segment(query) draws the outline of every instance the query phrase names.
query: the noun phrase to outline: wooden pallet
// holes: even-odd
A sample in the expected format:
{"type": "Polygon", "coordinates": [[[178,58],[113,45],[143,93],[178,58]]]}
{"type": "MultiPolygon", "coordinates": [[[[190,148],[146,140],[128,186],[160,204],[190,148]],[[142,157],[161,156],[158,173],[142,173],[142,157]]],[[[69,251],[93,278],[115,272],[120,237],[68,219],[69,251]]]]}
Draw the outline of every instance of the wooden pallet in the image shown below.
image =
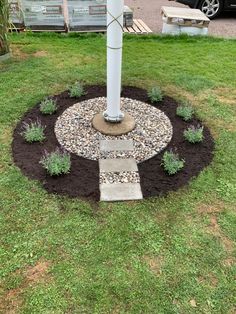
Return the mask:
{"type": "Polygon", "coordinates": [[[58,33],[65,33],[66,31],[66,29],[36,29],[26,28],[22,31],[25,32],[36,32],[34,33],[40,32],[38,33],[43,32],[48,32],[53,33],[51,32],[58,33]]]}
{"type": "MultiPolygon", "coordinates": [[[[152,30],[140,19],[134,19],[133,22],[133,26],[131,27],[124,27],[124,33],[135,34],[148,34],[152,33],[152,30]]],[[[67,32],[66,29],[34,29],[27,28],[23,29],[19,29],[19,31],[23,31],[40,32],[58,32],[60,33],[67,32]]],[[[85,33],[94,32],[106,32],[106,28],[101,28],[103,27],[96,29],[90,29],[72,30],[68,32],[71,32],[85,33]]]]}
{"type": "Polygon", "coordinates": [[[23,32],[25,30],[23,26],[22,28],[9,28],[9,32],[12,33],[16,33],[23,32]]]}
{"type": "Polygon", "coordinates": [[[133,26],[131,27],[124,27],[124,33],[137,34],[148,34],[152,33],[152,30],[140,19],[134,19],[133,22],[133,26]]]}
{"type": "MultiPolygon", "coordinates": [[[[133,26],[131,27],[123,27],[124,33],[135,34],[148,34],[152,33],[152,30],[140,19],[134,19],[133,22],[133,26]]],[[[106,28],[100,28],[98,29],[93,29],[75,30],[71,30],[71,32],[87,33],[92,32],[106,32],[106,28]]]]}

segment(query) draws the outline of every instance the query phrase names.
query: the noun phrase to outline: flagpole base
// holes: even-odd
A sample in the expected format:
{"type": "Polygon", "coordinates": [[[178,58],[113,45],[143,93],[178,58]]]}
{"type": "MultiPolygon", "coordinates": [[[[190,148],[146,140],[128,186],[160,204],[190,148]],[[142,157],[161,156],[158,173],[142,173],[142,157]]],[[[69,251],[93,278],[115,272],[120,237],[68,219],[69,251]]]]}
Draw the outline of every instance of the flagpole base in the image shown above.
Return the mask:
{"type": "Polygon", "coordinates": [[[113,123],[117,123],[121,122],[124,118],[124,113],[120,112],[119,115],[118,115],[114,117],[110,116],[107,112],[106,110],[103,114],[104,119],[108,122],[113,123]]]}
{"type": "Polygon", "coordinates": [[[100,113],[95,115],[92,121],[92,124],[95,129],[101,133],[105,135],[115,136],[119,136],[131,132],[135,127],[135,121],[133,117],[128,114],[127,113],[123,114],[123,118],[119,121],[109,121],[104,119],[104,113],[100,113]],[[118,123],[113,123],[115,122],[120,122],[118,123]]]}

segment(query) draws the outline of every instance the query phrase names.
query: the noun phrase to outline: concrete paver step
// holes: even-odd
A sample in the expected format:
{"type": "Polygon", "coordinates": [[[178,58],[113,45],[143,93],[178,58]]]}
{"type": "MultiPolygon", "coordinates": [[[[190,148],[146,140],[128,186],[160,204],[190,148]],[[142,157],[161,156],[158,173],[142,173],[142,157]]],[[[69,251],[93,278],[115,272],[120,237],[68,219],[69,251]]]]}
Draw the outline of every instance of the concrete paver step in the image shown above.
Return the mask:
{"type": "Polygon", "coordinates": [[[136,163],[135,159],[129,158],[131,159],[100,159],[99,161],[99,165],[100,173],[111,172],[115,172],[134,171],[138,171],[137,163],[136,163]]]}
{"type": "Polygon", "coordinates": [[[116,184],[101,184],[100,187],[100,200],[109,202],[110,201],[117,201],[134,200],[138,200],[143,199],[143,197],[140,184],[138,183],[118,183],[116,184]]]}
{"type": "Polygon", "coordinates": [[[132,140],[100,140],[100,151],[105,151],[107,152],[112,151],[131,151],[134,149],[133,142],[132,140]]]}

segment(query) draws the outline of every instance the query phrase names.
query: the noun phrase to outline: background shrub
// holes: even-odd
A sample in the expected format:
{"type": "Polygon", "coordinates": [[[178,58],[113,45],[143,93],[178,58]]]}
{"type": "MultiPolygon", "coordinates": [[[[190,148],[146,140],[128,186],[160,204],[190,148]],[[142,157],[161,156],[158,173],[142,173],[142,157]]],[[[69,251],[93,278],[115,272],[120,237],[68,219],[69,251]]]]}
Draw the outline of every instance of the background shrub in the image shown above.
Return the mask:
{"type": "Polygon", "coordinates": [[[204,128],[199,126],[198,127],[190,126],[189,128],[184,131],[184,138],[189,142],[194,144],[195,143],[199,143],[203,141],[204,137],[203,132],[204,128]]]}
{"type": "Polygon", "coordinates": [[[184,160],[179,158],[178,154],[171,151],[166,151],[163,156],[162,161],[162,166],[163,166],[165,171],[170,175],[174,175],[175,174],[183,168],[184,166],[185,161],[184,160]]]}
{"type": "Polygon", "coordinates": [[[46,115],[50,115],[56,112],[57,110],[57,106],[56,101],[52,100],[54,99],[49,99],[47,98],[43,100],[40,104],[40,111],[41,113],[46,115]]]}
{"type": "Polygon", "coordinates": [[[45,125],[44,127],[38,119],[36,122],[24,123],[23,128],[23,132],[22,130],[21,134],[27,142],[31,143],[36,142],[42,142],[45,138],[44,132],[45,128],[45,125]]]}
{"type": "Polygon", "coordinates": [[[45,151],[45,155],[41,158],[40,163],[47,172],[52,176],[58,176],[63,174],[67,174],[70,172],[71,164],[70,154],[64,150],[60,150],[58,147],[54,152],[49,153],[45,151]]]}
{"type": "Polygon", "coordinates": [[[154,87],[148,91],[148,96],[152,103],[156,103],[157,102],[162,101],[163,97],[163,94],[161,89],[159,88],[161,87],[154,87]]]}

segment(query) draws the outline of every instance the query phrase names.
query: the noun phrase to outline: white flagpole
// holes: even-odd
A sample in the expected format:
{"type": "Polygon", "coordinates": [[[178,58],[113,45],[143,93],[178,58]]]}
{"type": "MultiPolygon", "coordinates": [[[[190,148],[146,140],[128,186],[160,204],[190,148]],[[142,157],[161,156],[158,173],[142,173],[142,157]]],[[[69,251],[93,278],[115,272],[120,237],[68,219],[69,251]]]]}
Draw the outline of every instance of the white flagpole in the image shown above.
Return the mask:
{"type": "Polygon", "coordinates": [[[120,122],[124,118],[124,114],[120,110],[121,79],[122,59],[123,32],[123,20],[124,0],[107,0],[107,109],[103,114],[106,121],[113,122],[120,122]]]}

